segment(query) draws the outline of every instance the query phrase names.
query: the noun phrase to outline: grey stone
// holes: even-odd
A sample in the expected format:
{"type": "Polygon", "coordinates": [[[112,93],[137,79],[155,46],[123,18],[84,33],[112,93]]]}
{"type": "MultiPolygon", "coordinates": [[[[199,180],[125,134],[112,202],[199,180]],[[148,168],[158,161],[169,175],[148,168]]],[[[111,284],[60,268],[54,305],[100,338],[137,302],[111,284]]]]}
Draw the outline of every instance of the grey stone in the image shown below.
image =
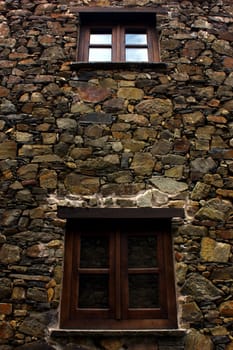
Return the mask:
{"type": "Polygon", "coordinates": [[[159,177],[152,177],[150,180],[151,183],[161,191],[169,194],[174,195],[181,192],[185,191],[188,189],[188,185],[186,183],[177,181],[172,179],[167,178],[158,176],[159,177]]]}
{"type": "Polygon", "coordinates": [[[210,157],[206,158],[196,158],[195,160],[191,161],[191,175],[193,179],[198,179],[202,178],[204,174],[211,172],[216,168],[216,164],[214,160],[210,157]]]}
{"type": "Polygon", "coordinates": [[[11,264],[20,261],[21,254],[21,250],[18,246],[5,243],[2,246],[0,249],[0,262],[4,264],[11,264]]]}
{"type": "Polygon", "coordinates": [[[188,277],[181,290],[183,294],[189,295],[197,302],[208,302],[217,300],[221,298],[223,294],[223,292],[219,289],[214,286],[213,283],[206,278],[196,273],[192,274],[188,277]]]}

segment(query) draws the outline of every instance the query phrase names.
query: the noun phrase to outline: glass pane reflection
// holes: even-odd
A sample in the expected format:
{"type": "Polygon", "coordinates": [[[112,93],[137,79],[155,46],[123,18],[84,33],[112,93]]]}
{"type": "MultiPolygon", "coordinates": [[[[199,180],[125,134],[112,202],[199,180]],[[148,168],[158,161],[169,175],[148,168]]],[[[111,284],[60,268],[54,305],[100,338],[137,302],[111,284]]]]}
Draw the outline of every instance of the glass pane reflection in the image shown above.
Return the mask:
{"type": "Polygon", "coordinates": [[[109,61],[107,62],[111,61],[111,51],[113,51],[109,48],[90,48],[89,51],[89,62],[94,62],[109,61]]]}
{"type": "Polygon", "coordinates": [[[126,61],[137,62],[143,62],[141,61],[147,62],[148,60],[148,50],[145,48],[127,48],[126,51],[126,61]]]}
{"type": "Polygon", "coordinates": [[[91,34],[90,37],[90,44],[93,45],[91,44],[100,45],[111,45],[112,41],[112,35],[110,34],[91,34]]]}
{"type": "Polygon", "coordinates": [[[79,299],[78,308],[107,308],[109,303],[109,297],[108,293],[109,279],[107,275],[99,275],[90,274],[86,275],[81,275],[79,282],[79,299]]]}
{"type": "Polygon", "coordinates": [[[147,43],[147,35],[145,34],[126,34],[125,37],[126,45],[146,45],[147,43]]]}
{"type": "Polygon", "coordinates": [[[150,274],[146,275],[129,275],[129,308],[155,308],[159,307],[159,279],[157,275],[150,274]]]}

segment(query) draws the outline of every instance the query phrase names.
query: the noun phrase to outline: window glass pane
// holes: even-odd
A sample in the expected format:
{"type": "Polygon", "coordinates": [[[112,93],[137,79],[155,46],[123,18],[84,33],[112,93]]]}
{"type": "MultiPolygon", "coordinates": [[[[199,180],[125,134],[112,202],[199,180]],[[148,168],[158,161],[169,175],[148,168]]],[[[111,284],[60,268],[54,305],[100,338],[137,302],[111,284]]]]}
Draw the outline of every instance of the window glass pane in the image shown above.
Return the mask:
{"type": "Polygon", "coordinates": [[[79,282],[79,297],[78,308],[109,308],[109,302],[108,289],[109,279],[107,275],[87,274],[85,275],[80,275],[79,282]]]}
{"type": "Polygon", "coordinates": [[[104,237],[98,236],[97,237],[91,236],[88,237],[82,236],[81,237],[80,261],[80,267],[83,268],[89,268],[108,267],[109,263],[109,251],[108,246],[109,242],[107,237],[102,236],[104,237]]]}
{"type": "Polygon", "coordinates": [[[100,44],[105,45],[111,45],[112,41],[112,35],[110,34],[91,34],[90,37],[90,44],[94,44],[96,45],[100,44]]]}
{"type": "Polygon", "coordinates": [[[156,267],[157,265],[157,237],[155,236],[129,236],[128,239],[128,267],[131,268],[142,267],[140,268],[147,267],[156,267]]]}
{"type": "Polygon", "coordinates": [[[151,274],[142,274],[140,275],[137,274],[133,275],[129,275],[129,308],[155,308],[159,307],[159,280],[157,275],[151,274]]]}
{"type": "Polygon", "coordinates": [[[147,43],[147,35],[145,34],[127,34],[126,33],[125,38],[126,45],[146,45],[147,43]]]}
{"type": "Polygon", "coordinates": [[[107,62],[111,61],[112,52],[111,48],[90,48],[89,51],[89,62],[94,62],[109,61],[107,62]]]}
{"type": "Polygon", "coordinates": [[[148,61],[148,52],[147,48],[126,48],[126,61],[137,62],[148,61]]]}

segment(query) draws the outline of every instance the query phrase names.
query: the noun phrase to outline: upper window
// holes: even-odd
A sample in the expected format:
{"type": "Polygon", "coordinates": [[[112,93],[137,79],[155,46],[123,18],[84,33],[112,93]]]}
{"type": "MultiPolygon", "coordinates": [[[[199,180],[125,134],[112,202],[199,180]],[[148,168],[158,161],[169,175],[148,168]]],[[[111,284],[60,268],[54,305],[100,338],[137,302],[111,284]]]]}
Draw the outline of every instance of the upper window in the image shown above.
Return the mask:
{"type": "Polygon", "coordinates": [[[158,39],[156,29],[156,20],[155,13],[147,12],[143,11],[139,12],[118,12],[108,12],[106,11],[94,13],[92,8],[92,12],[88,12],[80,13],[81,22],[78,52],[78,60],[88,62],[159,62],[159,50],[158,39]]]}
{"type": "Polygon", "coordinates": [[[176,327],[176,304],[174,283],[172,250],[170,226],[170,220],[164,219],[101,219],[68,219],[65,243],[65,252],[62,303],[61,308],[61,328],[96,329],[147,329],[176,327]]]}

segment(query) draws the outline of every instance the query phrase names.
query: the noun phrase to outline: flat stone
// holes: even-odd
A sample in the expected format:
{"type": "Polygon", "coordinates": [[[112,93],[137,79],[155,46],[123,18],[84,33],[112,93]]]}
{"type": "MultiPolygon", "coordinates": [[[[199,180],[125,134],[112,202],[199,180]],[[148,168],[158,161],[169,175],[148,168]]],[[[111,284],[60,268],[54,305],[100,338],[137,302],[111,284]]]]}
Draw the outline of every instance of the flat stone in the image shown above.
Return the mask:
{"type": "Polygon", "coordinates": [[[44,335],[45,325],[40,322],[36,319],[32,317],[28,317],[23,321],[19,327],[19,332],[20,332],[27,335],[35,337],[43,337],[44,335]]]}
{"type": "Polygon", "coordinates": [[[0,278],[0,291],[1,297],[2,299],[7,298],[9,298],[11,296],[12,288],[12,284],[10,279],[6,278],[0,278]]]}
{"type": "Polygon", "coordinates": [[[67,175],[64,182],[66,187],[71,193],[76,194],[91,194],[95,193],[99,191],[99,184],[100,186],[99,178],[84,176],[79,175],[74,173],[70,173],[72,174],[67,175]]]}
{"type": "Polygon", "coordinates": [[[202,312],[201,311],[195,302],[189,302],[191,303],[183,304],[182,307],[182,318],[184,321],[193,323],[196,322],[200,322],[203,318],[202,312]]]}
{"type": "Polygon", "coordinates": [[[225,218],[225,214],[221,211],[217,210],[213,208],[203,207],[195,214],[195,218],[199,220],[212,220],[217,221],[224,222],[225,218]]]}
{"type": "Polygon", "coordinates": [[[180,235],[191,236],[201,237],[206,236],[208,231],[206,227],[204,226],[197,226],[190,224],[186,224],[188,225],[184,225],[180,227],[179,228],[179,233],[180,235]]]}
{"type": "Polygon", "coordinates": [[[104,100],[108,97],[110,96],[110,89],[96,86],[88,85],[83,85],[77,89],[78,95],[79,95],[81,100],[85,102],[89,102],[96,103],[100,102],[104,100]]]}
{"type": "Polygon", "coordinates": [[[39,178],[40,182],[40,186],[43,188],[51,189],[55,189],[57,186],[57,174],[55,170],[49,170],[44,169],[40,174],[39,178]]]}
{"type": "Polygon", "coordinates": [[[186,280],[181,290],[183,294],[189,295],[197,302],[202,302],[213,301],[218,299],[222,297],[223,292],[219,289],[214,286],[211,281],[201,275],[196,274],[198,273],[192,273],[186,280]]]}
{"type": "Polygon", "coordinates": [[[18,168],[17,173],[20,179],[23,180],[35,179],[37,174],[38,168],[38,164],[27,164],[29,165],[24,165],[18,168]]]}
{"type": "Polygon", "coordinates": [[[194,200],[199,200],[203,199],[207,197],[210,191],[211,187],[211,186],[202,182],[197,182],[191,194],[191,199],[194,200]]]}
{"type": "Polygon", "coordinates": [[[17,286],[16,285],[13,289],[11,298],[16,301],[21,301],[21,302],[25,300],[26,296],[26,293],[25,288],[17,286]]]}
{"type": "Polygon", "coordinates": [[[8,315],[12,314],[12,304],[10,303],[0,303],[0,314],[4,315],[8,315]]]}
{"type": "Polygon", "coordinates": [[[188,40],[185,45],[183,51],[182,49],[182,54],[190,59],[195,59],[204,49],[204,43],[203,43],[199,41],[193,40],[188,40]]]}
{"type": "Polygon", "coordinates": [[[10,324],[7,322],[4,321],[0,323],[0,339],[5,340],[9,339],[13,337],[14,331],[10,324]]]}
{"type": "Polygon", "coordinates": [[[135,124],[139,126],[147,126],[149,123],[148,119],[144,116],[139,114],[129,113],[131,114],[122,114],[118,115],[118,117],[119,121],[123,121],[125,123],[135,124]]]}
{"type": "Polygon", "coordinates": [[[27,297],[29,300],[33,300],[39,302],[47,302],[47,294],[46,289],[43,289],[34,287],[32,288],[28,288],[27,291],[27,297]]]}
{"type": "Polygon", "coordinates": [[[118,90],[117,95],[118,98],[123,98],[129,100],[133,100],[140,101],[142,99],[144,95],[144,91],[141,89],[136,88],[132,87],[123,87],[118,90]]]}
{"type": "Polygon", "coordinates": [[[206,158],[196,158],[195,160],[191,161],[191,171],[192,177],[193,179],[197,179],[201,178],[204,174],[210,173],[212,171],[216,168],[216,164],[214,160],[210,157],[206,158]]]}
{"type": "Polygon", "coordinates": [[[172,114],[173,110],[173,106],[171,100],[167,99],[153,98],[155,99],[143,101],[136,105],[136,111],[140,114],[145,114],[143,113],[150,114],[156,114],[160,115],[160,114],[165,117],[170,117],[172,114]]]}
{"type": "Polygon", "coordinates": [[[57,124],[59,128],[66,130],[72,130],[77,128],[77,121],[73,119],[69,118],[61,118],[57,119],[57,124]]]}
{"type": "Polygon", "coordinates": [[[125,100],[122,96],[122,98],[115,98],[109,99],[103,103],[103,110],[109,113],[120,112],[120,111],[124,111],[125,107],[125,100]]]}
{"type": "Polygon", "coordinates": [[[183,120],[185,125],[191,125],[196,126],[201,125],[203,124],[205,119],[203,113],[198,111],[191,113],[187,113],[183,115],[183,120]]]}
{"type": "Polygon", "coordinates": [[[184,262],[180,262],[176,264],[176,275],[177,283],[180,285],[184,284],[186,277],[186,273],[187,275],[188,268],[187,264],[183,263],[184,262]]]}
{"type": "Polygon", "coordinates": [[[214,350],[214,345],[211,340],[209,336],[204,335],[197,331],[193,329],[187,334],[187,335],[185,343],[185,350],[198,350],[202,349],[209,350],[214,350]]]}
{"type": "Polygon", "coordinates": [[[0,144],[0,160],[9,158],[14,159],[16,158],[17,146],[17,144],[13,141],[5,141],[0,144]]]}
{"type": "Polygon", "coordinates": [[[133,169],[136,175],[149,175],[151,174],[154,167],[154,161],[152,155],[149,153],[136,153],[133,158],[133,160],[131,164],[131,169],[133,169]]]}
{"type": "Polygon", "coordinates": [[[79,117],[78,122],[80,124],[112,124],[115,119],[115,117],[108,113],[101,113],[91,112],[93,113],[88,113],[84,115],[79,117]]]}
{"type": "Polygon", "coordinates": [[[5,244],[2,245],[0,249],[0,262],[4,264],[11,264],[20,261],[21,255],[21,250],[18,246],[5,243],[5,244]]]}
{"type": "Polygon", "coordinates": [[[224,55],[231,57],[233,56],[233,49],[227,41],[223,40],[215,40],[213,44],[212,45],[212,49],[218,53],[224,55]]]}
{"type": "Polygon", "coordinates": [[[172,145],[170,141],[168,140],[161,139],[157,141],[156,141],[152,147],[151,152],[154,156],[159,155],[163,155],[167,154],[171,151],[172,145]]]}
{"type": "Polygon", "coordinates": [[[232,280],[233,278],[233,268],[231,265],[230,267],[216,268],[212,271],[211,275],[211,279],[214,280],[218,280],[222,281],[227,280],[232,280]]]}
{"type": "Polygon", "coordinates": [[[63,49],[59,46],[51,46],[53,47],[49,47],[44,50],[41,57],[42,60],[63,60],[65,59],[65,55],[63,49]]]}
{"type": "Polygon", "coordinates": [[[152,177],[150,180],[151,183],[161,191],[169,194],[173,194],[173,195],[187,190],[188,189],[188,185],[186,183],[163,177],[157,176],[159,177],[152,177]]]}
{"type": "Polygon", "coordinates": [[[55,348],[50,345],[49,345],[43,341],[37,341],[35,342],[31,342],[18,347],[18,350],[55,350],[55,348]]]}
{"type": "Polygon", "coordinates": [[[224,302],[221,304],[220,305],[219,309],[220,315],[221,315],[225,317],[233,317],[233,301],[231,300],[224,302]]]}
{"type": "Polygon", "coordinates": [[[208,237],[204,237],[202,240],[201,245],[201,251],[200,253],[201,257],[204,261],[215,262],[228,262],[230,256],[231,248],[230,244],[219,242],[216,241],[208,237]]]}

